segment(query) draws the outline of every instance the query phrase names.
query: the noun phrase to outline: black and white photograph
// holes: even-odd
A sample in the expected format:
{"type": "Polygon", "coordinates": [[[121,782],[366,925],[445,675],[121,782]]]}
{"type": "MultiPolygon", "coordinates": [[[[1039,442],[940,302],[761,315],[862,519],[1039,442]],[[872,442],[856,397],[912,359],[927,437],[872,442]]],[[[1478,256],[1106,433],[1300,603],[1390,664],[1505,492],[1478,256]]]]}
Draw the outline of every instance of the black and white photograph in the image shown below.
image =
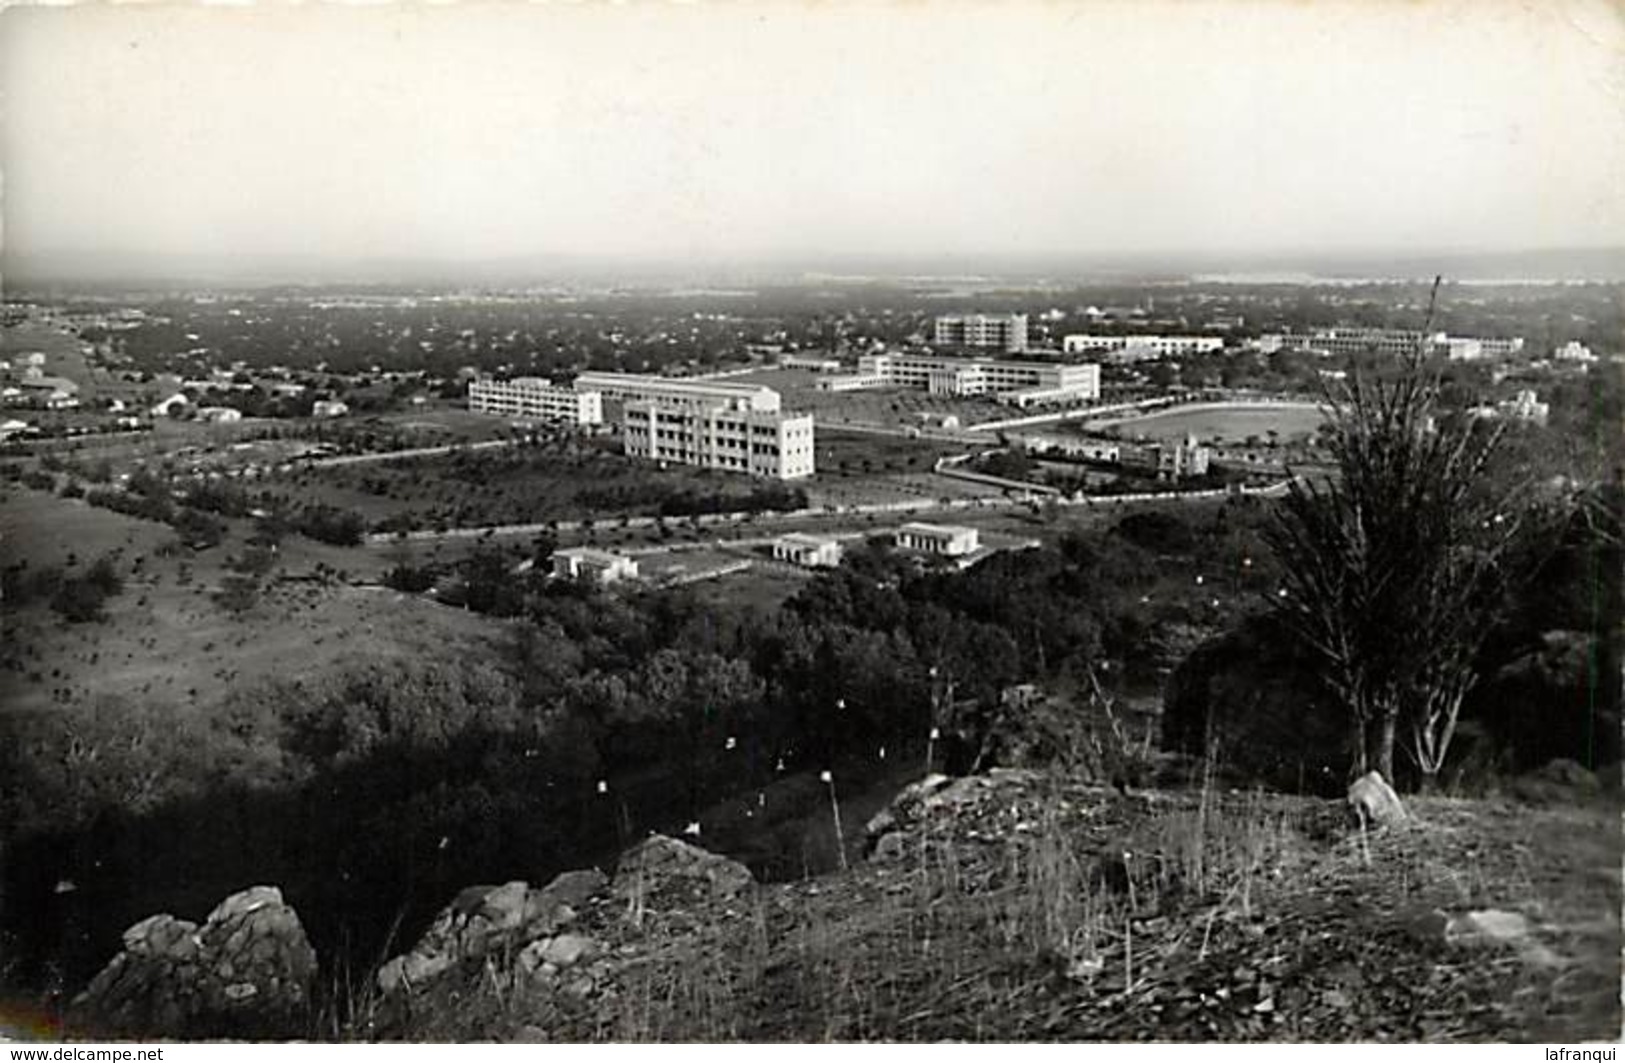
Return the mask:
{"type": "Polygon", "coordinates": [[[1611,1061],[1622,1036],[1622,691],[1625,673],[1625,15],[1620,0],[743,0],[0,4],[0,1047],[10,1059],[237,1060],[261,1043],[404,1055],[408,1045],[979,1044],[1104,1046],[1110,1060],[1224,1044],[1530,1046],[1528,1060],[1611,1061]]]}

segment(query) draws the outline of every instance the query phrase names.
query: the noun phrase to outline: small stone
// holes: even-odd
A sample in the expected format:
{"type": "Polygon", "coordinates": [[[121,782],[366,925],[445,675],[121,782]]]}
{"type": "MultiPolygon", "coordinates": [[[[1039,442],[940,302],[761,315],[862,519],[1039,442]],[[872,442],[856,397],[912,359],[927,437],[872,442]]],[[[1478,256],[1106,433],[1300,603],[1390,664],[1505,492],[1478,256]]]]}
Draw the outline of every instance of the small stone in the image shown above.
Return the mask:
{"type": "Polygon", "coordinates": [[[903,832],[895,830],[882,835],[876,844],[872,859],[876,861],[888,862],[897,860],[904,856],[906,849],[907,837],[903,832]]]}

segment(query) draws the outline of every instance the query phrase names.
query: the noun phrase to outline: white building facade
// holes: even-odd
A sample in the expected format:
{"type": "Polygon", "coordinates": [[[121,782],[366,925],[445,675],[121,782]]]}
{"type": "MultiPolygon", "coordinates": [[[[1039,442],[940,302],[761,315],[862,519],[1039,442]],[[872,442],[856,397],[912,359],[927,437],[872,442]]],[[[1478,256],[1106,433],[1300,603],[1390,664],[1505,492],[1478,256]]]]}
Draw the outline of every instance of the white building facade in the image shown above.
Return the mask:
{"type": "Polygon", "coordinates": [[[1026,314],[967,314],[963,315],[945,315],[935,318],[933,329],[933,342],[938,345],[1001,349],[1012,353],[1026,350],[1028,342],[1028,320],[1026,314]]]}
{"type": "Polygon", "coordinates": [[[859,356],[857,373],[824,378],[817,383],[820,390],[842,391],[892,387],[924,389],[935,395],[962,396],[992,395],[1009,404],[1021,406],[1098,399],[1100,391],[1100,367],[1096,364],[968,358],[912,352],[886,352],[859,356]]]}
{"type": "Polygon", "coordinates": [[[632,457],[685,464],[783,480],[800,479],[814,474],[814,416],[771,410],[739,409],[717,404],[708,407],[670,406],[652,401],[626,402],[622,423],[624,453],[632,457]]]}
{"type": "Polygon", "coordinates": [[[602,396],[596,391],[556,386],[541,378],[524,377],[508,381],[481,379],[470,383],[468,396],[469,408],[472,412],[566,423],[582,427],[603,424],[602,396]]]}
{"type": "Polygon", "coordinates": [[[583,372],[575,378],[573,388],[579,392],[597,392],[605,398],[630,403],[651,402],[667,408],[704,409],[720,406],[741,411],[776,412],[781,409],[781,398],[778,392],[766,386],[731,383],[717,380],[672,378],[648,375],[602,372],[583,372]]]}
{"type": "Polygon", "coordinates": [[[902,526],[894,533],[894,542],[898,548],[926,554],[956,557],[961,557],[974,552],[979,548],[979,534],[976,528],[922,523],[910,523],[902,526]]]}
{"type": "Polygon", "coordinates": [[[587,581],[602,585],[636,579],[639,574],[637,562],[632,558],[588,547],[575,547],[556,551],[552,556],[552,573],[556,578],[587,581]]]}
{"type": "Polygon", "coordinates": [[[1151,360],[1156,358],[1189,356],[1217,352],[1223,349],[1223,338],[1213,336],[1127,335],[1072,334],[1063,337],[1063,352],[1076,353],[1093,351],[1122,352],[1125,360],[1151,360]]]}
{"type": "Polygon", "coordinates": [[[788,533],[775,540],[772,547],[773,555],[776,560],[804,567],[835,567],[840,564],[843,550],[841,543],[836,539],[799,533],[788,533]]]}

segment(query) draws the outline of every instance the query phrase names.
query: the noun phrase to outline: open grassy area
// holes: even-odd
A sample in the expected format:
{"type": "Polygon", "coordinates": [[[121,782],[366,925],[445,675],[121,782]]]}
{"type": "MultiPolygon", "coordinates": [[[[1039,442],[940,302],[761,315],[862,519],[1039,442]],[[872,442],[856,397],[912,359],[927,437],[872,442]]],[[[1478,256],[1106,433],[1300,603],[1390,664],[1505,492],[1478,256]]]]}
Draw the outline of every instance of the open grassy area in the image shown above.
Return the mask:
{"type": "Polygon", "coordinates": [[[46,359],[42,369],[46,375],[63,377],[77,383],[81,389],[81,398],[94,394],[105,375],[93,370],[84,354],[84,343],[77,336],[54,327],[36,322],[24,322],[0,329],[0,359],[14,360],[23,355],[36,352],[44,354],[46,359]]]}
{"type": "Polygon", "coordinates": [[[0,703],[9,711],[26,711],[113,695],[172,704],[177,713],[208,710],[230,690],[289,673],[316,674],[351,657],[383,658],[488,652],[504,630],[499,623],[408,596],[313,578],[319,564],[354,578],[378,575],[390,562],[383,554],[334,548],[291,537],[279,552],[275,581],[255,607],[240,615],[229,614],[215,599],[229,555],[240,550],[242,529],[216,548],[164,556],[159,546],[176,538],[169,527],[20,488],[10,488],[0,500],[0,559],[36,568],[75,561],[69,575],[103,554],[113,554],[126,586],[106,603],[106,621],[68,625],[44,601],[6,609],[0,619],[7,651],[0,675],[0,703]]]}
{"type": "Polygon", "coordinates": [[[361,464],[301,468],[260,481],[263,488],[308,502],[319,502],[357,511],[373,524],[394,520],[392,527],[450,527],[611,518],[632,514],[655,515],[679,496],[717,497],[744,509],[751,494],[769,486],[768,482],[720,472],[683,466],[662,467],[625,458],[612,440],[560,441],[553,445],[412,457],[361,464]]]}

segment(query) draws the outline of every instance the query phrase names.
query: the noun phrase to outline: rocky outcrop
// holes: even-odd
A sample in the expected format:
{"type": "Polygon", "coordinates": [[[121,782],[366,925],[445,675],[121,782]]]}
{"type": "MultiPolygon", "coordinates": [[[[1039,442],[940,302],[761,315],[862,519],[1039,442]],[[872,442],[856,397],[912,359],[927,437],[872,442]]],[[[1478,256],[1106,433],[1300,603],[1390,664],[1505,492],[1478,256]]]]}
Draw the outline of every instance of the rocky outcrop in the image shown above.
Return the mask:
{"type": "Polygon", "coordinates": [[[212,911],[202,926],[163,913],[131,926],[123,935],[123,948],[73,1003],[73,1023],[88,1031],[109,1036],[287,1038],[306,1034],[317,959],[297,915],[275,887],[259,886],[230,896],[212,911]]]}
{"type": "Polygon", "coordinates": [[[385,995],[405,1001],[434,984],[441,975],[487,961],[530,981],[579,998],[595,984],[606,952],[601,936],[618,923],[636,923],[651,911],[682,911],[729,900],[755,885],[750,871],[742,864],[681,841],[656,834],[622,855],[613,882],[597,869],[563,873],[538,890],[521,881],[467,889],[439,915],[412,950],[385,963],[376,978],[385,995]]]}
{"type": "Polygon", "coordinates": [[[669,907],[733,897],[754,885],[754,877],[743,864],[676,839],[655,834],[624,853],[619,861],[613,887],[616,897],[638,907],[669,907]]]}
{"type": "Polygon", "coordinates": [[[443,910],[411,951],[388,961],[378,972],[378,985],[386,994],[423,985],[440,974],[467,961],[498,955],[511,956],[573,922],[578,907],[603,890],[608,881],[601,871],[588,870],[567,872],[538,890],[519,880],[496,886],[478,886],[465,889],[443,910]]]}
{"type": "Polygon", "coordinates": [[[1347,803],[1351,813],[1362,823],[1377,827],[1390,827],[1405,822],[1409,816],[1397,794],[1379,772],[1371,771],[1351,784],[1348,790],[1347,803]]]}

